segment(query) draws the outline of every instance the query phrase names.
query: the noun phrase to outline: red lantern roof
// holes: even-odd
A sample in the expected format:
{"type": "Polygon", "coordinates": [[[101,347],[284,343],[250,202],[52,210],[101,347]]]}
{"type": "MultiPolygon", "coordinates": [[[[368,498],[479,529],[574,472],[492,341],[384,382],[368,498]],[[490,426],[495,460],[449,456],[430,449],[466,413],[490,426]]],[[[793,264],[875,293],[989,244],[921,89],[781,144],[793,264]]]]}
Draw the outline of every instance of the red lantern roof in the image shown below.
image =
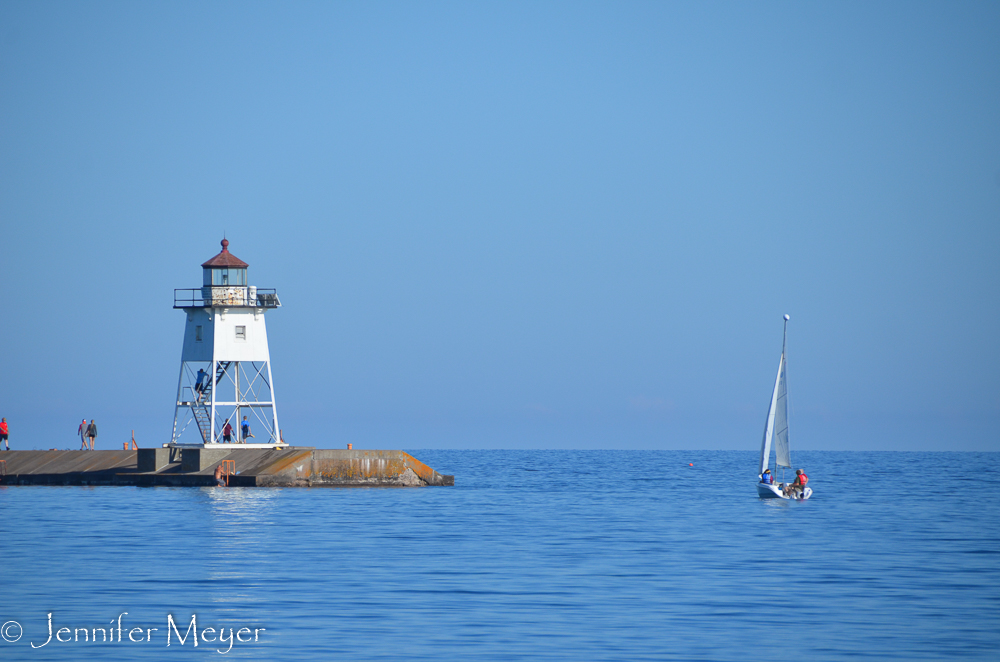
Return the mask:
{"type": "Polygon", "coordinates": [[[211,259],[201,265],[205,268],[247,268],[248,264],[231,254],[228,250],[229,243],[227,239],[223,239],[221,243],[222,251],[211,259]]]}

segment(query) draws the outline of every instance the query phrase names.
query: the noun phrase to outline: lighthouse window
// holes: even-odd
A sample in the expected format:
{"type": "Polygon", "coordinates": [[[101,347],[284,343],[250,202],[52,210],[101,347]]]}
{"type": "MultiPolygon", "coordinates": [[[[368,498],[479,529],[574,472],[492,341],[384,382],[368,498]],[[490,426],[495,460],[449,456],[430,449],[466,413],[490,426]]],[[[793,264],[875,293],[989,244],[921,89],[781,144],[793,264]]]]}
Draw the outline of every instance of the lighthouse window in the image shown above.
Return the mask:
{"type": "Polygon", "coordinates": [[[202,342],[203,338],[203,328],[200,324],[195,327],[195,338],[196,342],[202,342]]]}
{"type": "Polygon", "coordinates": [[[246,340],[246,326],[235,326],[235,336],[237,340],[246,340]]]}
{"type": "Polygon", "coordinates": [[[246,269],[215,268],[211,270],[211,285],[216,286],[242,286],[246,285],[246,269]]]}

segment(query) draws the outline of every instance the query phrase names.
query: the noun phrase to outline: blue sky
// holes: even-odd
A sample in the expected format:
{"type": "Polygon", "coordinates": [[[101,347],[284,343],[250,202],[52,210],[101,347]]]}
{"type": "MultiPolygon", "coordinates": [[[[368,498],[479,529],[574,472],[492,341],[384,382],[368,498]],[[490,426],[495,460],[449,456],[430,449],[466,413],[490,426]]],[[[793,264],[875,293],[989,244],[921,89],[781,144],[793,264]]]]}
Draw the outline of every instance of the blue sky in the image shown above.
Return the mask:
{"type": "Polygon", "coordinates": [[[97,418],[103,448],[119,447],[133,428],[142,446],[168,442],[184,318],[171,308],[173,288],[195,287],[225,231],[233,253],[249,263],[251,284],[278,288],[284,307],[267,315],[277,397],[286,439],[301,446],[377,448],[757,448],[780,352],[782,313],[789,313],[789,376],[792,446],[799,449],[1000,450],[1000,6],[994,3],[1,3],[0,8],[0,291],[3,297],[0,414],[8,418],[15,448],[71,447],[80,417],[97,418]]]}

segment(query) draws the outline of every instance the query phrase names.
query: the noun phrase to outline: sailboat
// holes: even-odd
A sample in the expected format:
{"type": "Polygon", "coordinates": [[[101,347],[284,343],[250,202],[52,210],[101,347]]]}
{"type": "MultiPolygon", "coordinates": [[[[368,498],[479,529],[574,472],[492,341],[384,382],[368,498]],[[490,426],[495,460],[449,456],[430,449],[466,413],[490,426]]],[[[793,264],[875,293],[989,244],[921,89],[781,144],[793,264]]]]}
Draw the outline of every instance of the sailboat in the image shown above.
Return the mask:
{"type": "MultiPolygon", "coordinates": [[[[760,482],[764,471],[769,469],[772,439],[774,443],[775,465],[771,475],[777,474],[777,467],[791,468],[788,428],[787,403],[786,362],[787,323],[790,318],[786,313],[784,320],[782,351],[776,379],[769,406],[761,448],[760,465],[757,487],[758,495],[762,498],[770,498],[791,499],[784,492],[785,483],[774,484],[775,476],[771,484],[760,482]]],[[[813,490],[807,485],[797,499],[802,500],[809,499],[813,490]]]]}

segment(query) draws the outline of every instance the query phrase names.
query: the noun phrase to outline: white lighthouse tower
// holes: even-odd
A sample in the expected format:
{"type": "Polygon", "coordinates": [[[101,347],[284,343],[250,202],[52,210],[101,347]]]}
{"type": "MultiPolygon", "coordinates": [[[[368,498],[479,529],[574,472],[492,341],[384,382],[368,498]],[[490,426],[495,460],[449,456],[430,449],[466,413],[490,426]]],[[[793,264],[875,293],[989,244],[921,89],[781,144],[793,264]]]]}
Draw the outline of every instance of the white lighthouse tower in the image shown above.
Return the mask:
{"type": "Polygon", "coordinates": [[[252,287],[247,282],[247,264],[228,251],[229,241],[223,238],[221,252],[203,264],[203,287],[175,290],[174,308],[185,310],[186,323],[171,442],[171,446],[227,447],[224,433],[229,425],[230,443],[238,443],[245,448],[272,448],[285,445],[280,437],[264,316],[266,310],[281,306],[275,290],[252,287]],[[243,429],[249,429],[250,436],[244,436],[243,429]]]}

